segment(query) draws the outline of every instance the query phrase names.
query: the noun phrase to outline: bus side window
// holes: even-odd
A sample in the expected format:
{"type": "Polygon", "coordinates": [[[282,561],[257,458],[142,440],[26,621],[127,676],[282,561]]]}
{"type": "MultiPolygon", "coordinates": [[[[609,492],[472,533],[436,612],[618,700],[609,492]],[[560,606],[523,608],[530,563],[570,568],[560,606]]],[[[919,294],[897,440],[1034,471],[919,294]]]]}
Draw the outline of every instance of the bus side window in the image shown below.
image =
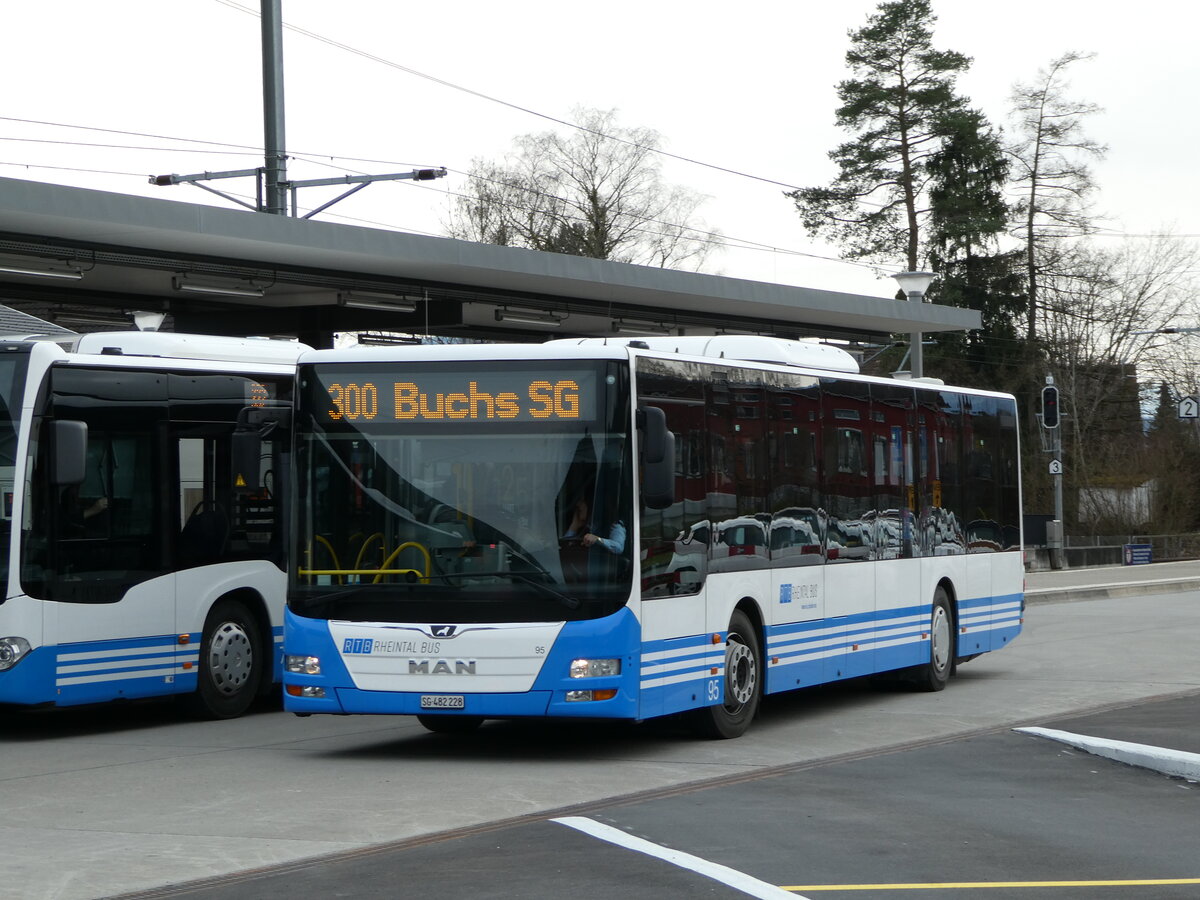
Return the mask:
{"type": "Polygon", "coordinates": [[[700,592],[708,569],[709,531],[706,488],[708,468],[706,464],[706,422],[702,385],[687,378],[687,369],[658,360],[641,363],[653,369],[639,370],[639,403],[661,408],[665,414],[667,427],[675,436],[675,480],[674,503],[666,509],[640,509],[641,522],[642,598],[647,599],[700,592]]]}

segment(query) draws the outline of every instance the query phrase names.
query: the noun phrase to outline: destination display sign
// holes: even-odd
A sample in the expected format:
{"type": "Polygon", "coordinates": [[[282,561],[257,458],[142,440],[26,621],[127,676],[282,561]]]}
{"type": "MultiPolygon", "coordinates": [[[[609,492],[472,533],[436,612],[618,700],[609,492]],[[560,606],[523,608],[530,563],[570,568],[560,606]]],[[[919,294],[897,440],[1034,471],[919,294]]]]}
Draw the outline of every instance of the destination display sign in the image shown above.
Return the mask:
{"type": "Polygon", "coordinates": [[[319,369],[319,382],[325,387],[330,401],[323,414],[327,421],[391,423],[417,422],[460,423],[489,421],[500,422],[586,422],[595,420],[598,407],[596,370],[576,369],[524,371],[502,370],[460,372],[407,370],[399,372],[370,372],[356,367],[353,371],[337,372],[319,369]]]}
{"type": "Polygon", "coordinates": [[[249,406],[257,408],[267,407],[268,403],[276,399],[275,385],[251,380],[247,380],[244,385],[243,392],[243,398],[249,406]]]}

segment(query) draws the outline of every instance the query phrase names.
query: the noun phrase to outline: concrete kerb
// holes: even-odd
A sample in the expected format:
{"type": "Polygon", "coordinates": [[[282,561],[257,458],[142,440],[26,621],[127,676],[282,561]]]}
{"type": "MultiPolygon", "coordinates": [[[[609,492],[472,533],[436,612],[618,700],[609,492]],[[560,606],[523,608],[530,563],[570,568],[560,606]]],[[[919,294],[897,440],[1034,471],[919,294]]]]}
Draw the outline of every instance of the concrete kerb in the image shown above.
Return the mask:
{"type": "Polygon", "coordinates": [[[1058,741],[1083,750],[1088,753],[1129,765],[1148,769],[1194,782],[1200,782],[1200,754],[1123,741],[1111,740],[1038,727],[1013,728],[1015,732],[1058,741]]]}
{"type": "Polygon", "coordinates": [[[1157,594],[1180,593],[1200,590],[1200,578],[1178,578],[1126,583],[1114,583],[1058,588],[1030,589],[1025,592],[1026,604],[1057,603],[1119,598],[1157,594]]]}

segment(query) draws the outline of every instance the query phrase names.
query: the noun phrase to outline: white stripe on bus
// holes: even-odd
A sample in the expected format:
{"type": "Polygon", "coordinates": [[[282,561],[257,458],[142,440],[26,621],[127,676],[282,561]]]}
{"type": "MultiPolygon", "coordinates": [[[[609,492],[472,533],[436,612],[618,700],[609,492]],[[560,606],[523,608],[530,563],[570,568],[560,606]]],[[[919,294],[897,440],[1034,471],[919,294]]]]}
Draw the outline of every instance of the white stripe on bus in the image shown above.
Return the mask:
{"type": "Polygon", "coordinates": [[[160,677],[168,675],[194,674],[196,670],[185,671],[174,667],[168,667],[141,671],[130,671],[113,673],[102,675],[94,675],[64,678],[56,678],[56,685],[60,687],[76,685],[102,683],[114,681],[133,680],[151,677],[160,677]]]}
{"type": "Polygon", "coordinates": [[[198,653],[190,657],[179,658],[173,655],[109,661],[103,662],[78,663],[69,665],[59,665],[57,669],[58,675],[91,671],[99,672],[107,670],[124,669],[140,665],[170,665],[190,661],[195,662],[198,658],[198,653]]]}
{"type": "Polygon", "coordinates": [[[143,646],[128,646],[120,649],[98,650],[64,653],[60,652],[57,657],[60,662],[69,662],[93,659],[106,659],[120,657],[133,657],[176,652],[180,646],[174,641],[159,644],[143,646]]]}

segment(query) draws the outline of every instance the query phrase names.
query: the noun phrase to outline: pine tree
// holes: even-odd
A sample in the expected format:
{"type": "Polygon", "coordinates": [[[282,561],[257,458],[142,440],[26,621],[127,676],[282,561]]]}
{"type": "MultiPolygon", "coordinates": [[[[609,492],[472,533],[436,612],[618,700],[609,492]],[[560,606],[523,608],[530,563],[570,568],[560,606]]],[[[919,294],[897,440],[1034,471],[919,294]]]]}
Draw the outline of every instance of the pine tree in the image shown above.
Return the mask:
{"type": "Polygon", "coordinates": [[[845,57],[854,77],[839,83],[837,123],[855,136],[829,154],[840,170],[831,185],[802,189],[787,194],[795,203],[807,228],[842,245],[844,257],[881,260],[893,265],[902,258],[910,270],[922,268],[924,248],[919,235],[926,213],[926,166],[943,141],[939,123],[964,104],[955,92],[955,77],[969,66],[971,59],[957,52],[935,50],[932,45],[933,16],[928,0],[890,0],[881,4],[864,28],[850,32],[851,46],[845,57]]]}
{"type": "Polygon", "coordinates": [[[998,238],[1006,228],[1009,210],[1003,194],[1009,167],[1001,142],[980,111],[960,107],[944,114],[939,121],[942,146],[930,157],[927,167],[930,178],[930,259],[933,269],[941,274],[928,295],[932,301],[980,310],[983,328],[965,335],[950,334],[937,336],[938,349],[931,353],[931,364],[941,357],[962,358],[969,370],[959,375],[980,386],[1008,386],[1005,370],[1015,366],[1023,356],[1018,340],[1026,306],[1020,251],[1000,252],[998,238]]]}

